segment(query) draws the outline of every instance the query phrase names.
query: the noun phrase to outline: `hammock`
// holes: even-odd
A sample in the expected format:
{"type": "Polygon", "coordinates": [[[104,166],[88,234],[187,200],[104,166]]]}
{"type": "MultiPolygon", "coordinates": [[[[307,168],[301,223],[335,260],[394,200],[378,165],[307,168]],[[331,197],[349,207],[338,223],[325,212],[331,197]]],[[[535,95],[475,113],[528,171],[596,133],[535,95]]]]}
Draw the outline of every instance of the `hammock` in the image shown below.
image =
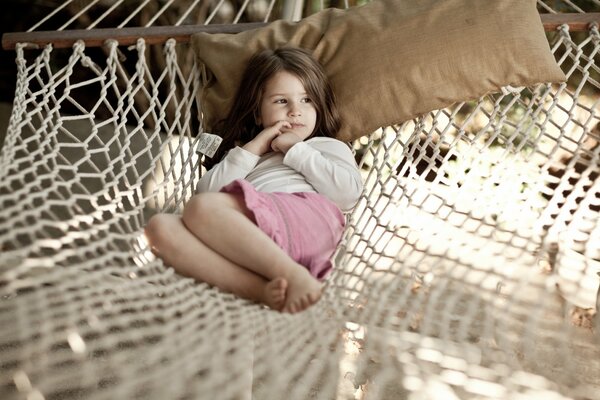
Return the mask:
{"type": "Polygon", "coordinates": [[[600,398],[600,343],[594,319],[600,267],[600,100],[599,35],[597,22],[600,2],[538,1],[553,52],[569,82],[506,90],[428,113],[396,126],[385,127],[353,143],[365,181],[365,191],[352,215],[335,259],[336,265],[320,303],[297,315],[280,314],[179,275],[152,255],[143,235],[143,226],[154,212],[178,212],[192,195],[199,177],[197,93],[202,82],[185,37],[192,22],[223,30],[216,22],[226,22],[228,31],[247,29],[239,20],[265,22],[280,18],[298,19],[313,4],[246,1],[231,9],[226,2],[97,2],[67,1],[32,28],[30,34],[14,39],[18,71],[14,104],[5,141],[0,152],[0,399],[282,399],[446,399],[469,398],[514,399],[600,398]],[[127,20],[115,22],[113,16],[120,7],[130,7],[127,20]],[[121,42],[103,39],[121,34],[121,42]],[[67,22],[54,20],[68,12],[67,22]],[[147,39],[136,39],[135,33],[144,32],[147,39]],[[54,37],[37,31],[56,30],[54,37]],[[125,29],[135,23],[144,29],[125,29]]]}

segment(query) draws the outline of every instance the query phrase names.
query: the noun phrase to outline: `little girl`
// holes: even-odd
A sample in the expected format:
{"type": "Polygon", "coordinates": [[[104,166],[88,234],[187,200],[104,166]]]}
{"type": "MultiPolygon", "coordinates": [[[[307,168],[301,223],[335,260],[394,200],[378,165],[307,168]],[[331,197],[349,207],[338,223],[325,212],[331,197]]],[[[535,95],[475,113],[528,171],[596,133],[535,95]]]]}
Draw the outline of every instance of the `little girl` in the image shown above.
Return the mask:
{"type": "Polygon", "coordinates": [[[318,301],[321,295],[322,281],[331,269],[331,258],[341,238],[345,222],[342,212],[347,212],[355,205],[362,190],[362,181],[352,153],[348,145],[333,138],[341,126],[333,92],[321,66],[304,49],[282,48],[258,53],[249,62],[228,117],[222,121],[218,130],[224,140],[212,160],[204,160],[208,171],[199,181],[198,192],[184,207],[183,215],[159,214],[152,217],[146,228],[146,234],[154,252],[178,272],[248,299],[262,303],[276,310],[293,313],[301,311],[318,301]]]}

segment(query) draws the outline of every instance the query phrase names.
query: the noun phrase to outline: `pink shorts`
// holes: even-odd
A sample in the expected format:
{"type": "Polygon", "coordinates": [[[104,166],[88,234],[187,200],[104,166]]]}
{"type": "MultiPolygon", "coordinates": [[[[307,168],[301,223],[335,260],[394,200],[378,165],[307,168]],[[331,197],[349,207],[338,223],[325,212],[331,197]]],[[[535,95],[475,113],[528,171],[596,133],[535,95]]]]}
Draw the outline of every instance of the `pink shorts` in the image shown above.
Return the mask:
{"type": "Polygon", "coordinates": [[[259,192],[247,181],[239,179],[222,188],[221,192],[243,195],[246,206],[253,212],[257,226],[270,237],[297,262],[307,268],[311,275],[320,280],[324,279],[332,269],[331,259],[341,238],[345,224],[344,216],[338,207],[326,197],[317,193],[304,192],[294,193],[275,192],[271,193],[259,192]]]}

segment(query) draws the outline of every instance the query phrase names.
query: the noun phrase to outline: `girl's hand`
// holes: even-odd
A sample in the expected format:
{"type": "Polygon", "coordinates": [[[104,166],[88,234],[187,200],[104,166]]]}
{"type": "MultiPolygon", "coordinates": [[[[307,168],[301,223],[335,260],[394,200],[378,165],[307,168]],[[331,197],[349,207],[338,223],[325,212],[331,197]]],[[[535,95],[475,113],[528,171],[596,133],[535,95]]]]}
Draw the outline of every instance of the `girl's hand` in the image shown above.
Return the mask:
{"type": "Polygon", "coordinates": [[[271,145],[273,140],[283,133],[284,129],[291,129],[291,124],[286,121],[281,120],[269,127],[266,128],[262,131],[253,139],[249,142],[245,144],[242,148],[255,154],[261,156],[267,152],[271,151],[271,145]]]}
{"type": "Polygon", "coordinates": [[[280,135],[273,139],[270,145],[272,150],[277,152],[281,152],[285,155],[289,149],[298,142],[302,141],[300,137],[295,134],[291,132],[285,132],[280,134],[280,135]]]}

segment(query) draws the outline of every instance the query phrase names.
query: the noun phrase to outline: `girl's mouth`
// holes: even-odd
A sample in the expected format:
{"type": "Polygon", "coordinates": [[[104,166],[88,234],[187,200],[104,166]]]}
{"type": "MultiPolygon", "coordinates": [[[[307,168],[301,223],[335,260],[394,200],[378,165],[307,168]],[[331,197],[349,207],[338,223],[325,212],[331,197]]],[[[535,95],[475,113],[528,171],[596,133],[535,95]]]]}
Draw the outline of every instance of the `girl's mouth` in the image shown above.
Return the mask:
{"type": "Polygon", "coordinates": [[[304,125],[299,123],[292,123],[291,126],[294,129],[300,128],[304,127],[304,125]]]}

